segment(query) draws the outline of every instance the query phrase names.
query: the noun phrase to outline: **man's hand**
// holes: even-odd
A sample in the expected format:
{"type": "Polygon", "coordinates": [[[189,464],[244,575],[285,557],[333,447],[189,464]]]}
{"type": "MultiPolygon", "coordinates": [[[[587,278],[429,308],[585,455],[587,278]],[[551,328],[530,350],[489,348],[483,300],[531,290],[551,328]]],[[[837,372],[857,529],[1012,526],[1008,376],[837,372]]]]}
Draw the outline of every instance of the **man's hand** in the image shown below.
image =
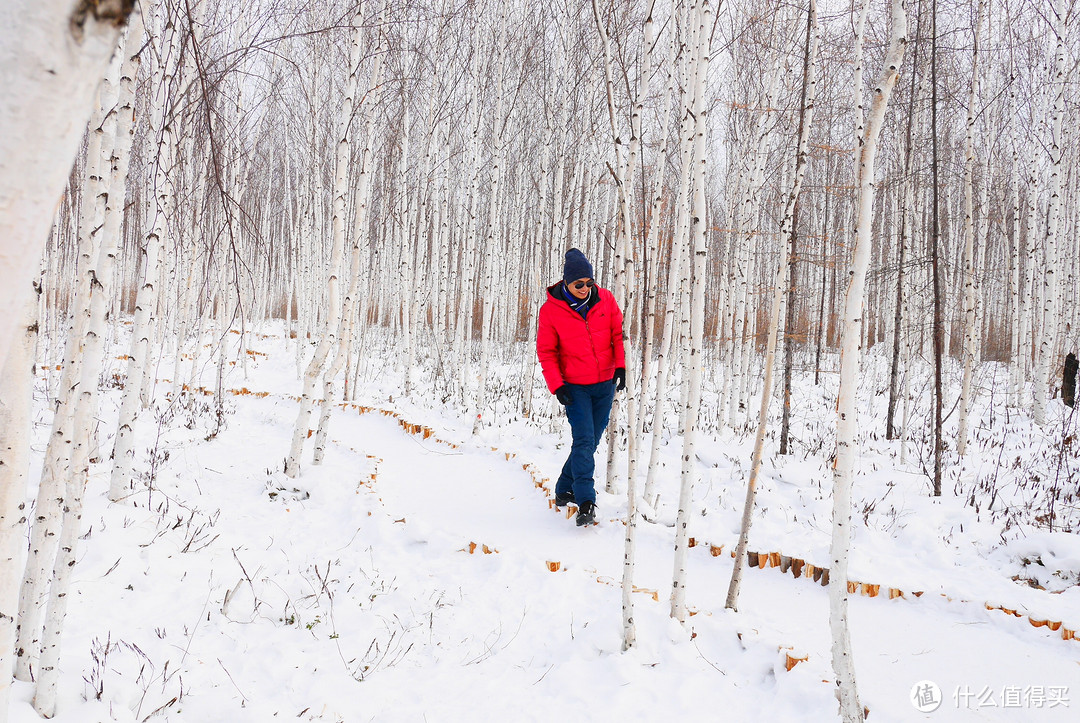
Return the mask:
{"type": "Polygon", "coordinates": [[[615,391],[621,391],[625,389],[626,372],[625,368],[616,368],[614,372],[615,391]]]}
{"type": "Polygon", "coordinates": [[[572,404],[573,398],[568,385],[564,384],[555,391],[555,395],[560,404],[566,406],[572,404]]]}

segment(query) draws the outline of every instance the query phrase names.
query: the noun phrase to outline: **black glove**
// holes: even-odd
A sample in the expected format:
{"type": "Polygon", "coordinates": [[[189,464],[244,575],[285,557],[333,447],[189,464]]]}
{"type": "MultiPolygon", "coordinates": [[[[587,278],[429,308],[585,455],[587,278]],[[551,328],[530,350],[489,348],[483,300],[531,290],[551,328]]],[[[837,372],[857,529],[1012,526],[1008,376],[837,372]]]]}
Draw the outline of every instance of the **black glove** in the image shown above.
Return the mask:
{"type": "Polygon", "coordinates": [[[564,384],[555,391],[555,395],[558,401],[564,406],[572,404],[573,398],[567,384],[564,384]]]}
{"type": "Polygon", "coordinates": [[[625,389],[626,385],[625,381],[626,379],[626,372],[625,368],[615,368],[613,380],[615,383],[615,391],[621,391],[625,389]]]}

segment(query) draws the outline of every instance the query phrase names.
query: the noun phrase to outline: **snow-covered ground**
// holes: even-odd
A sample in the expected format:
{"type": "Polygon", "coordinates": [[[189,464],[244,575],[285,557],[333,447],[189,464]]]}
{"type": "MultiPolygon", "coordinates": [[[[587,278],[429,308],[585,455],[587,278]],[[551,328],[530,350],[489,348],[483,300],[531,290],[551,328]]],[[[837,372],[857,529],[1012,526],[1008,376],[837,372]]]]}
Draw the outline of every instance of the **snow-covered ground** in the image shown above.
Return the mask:
{"type": "MultiPolygon", "coordinates": [[[[141,468],[152,471],[153,482],[121,505],[107,502],[108,464],[93,466],[65,638],[57,721],[343,721],[572,720],[818,721],[835,719],[825,587],[774,567],[745,571],[738,613],[724,609],[753,439],[727,431],[700,440],[687,598],[694,614],[684,628],[668,617],[680,442],[664,445],[658,522],[639,525],[635,604],[638,646],[621,653],[620,587],[625,499],[600,492],[600,526],[581,529],[550,505],[550,490],[569,446],[569,428],[558,418],[499,418],[472,435],[472,421],[422,385],[410,400],[400,394],[400,376],[388,367],[365,375],[355,403],[397,416],[348,406],[335,410],[324,464],[310,464],[310,442],[299,479],[281,474],[297,410],[296,352],[277,332],[250,336],[246,379],[239,365],[230,370],[224,386],[257,393],[227,394],[227,423],[215,437],[210,395],[170,407],[168,382],[156,385],[157,413],[143,413],[138,430],[141,468]],[[428,427],[435,436],[411,433],[400,421],[428,427]]],[[[880,587],[877,597],[853,596],[851,616],[856,673],[870,721],[977,720],[1072,721],[1080,715],[1080,640],[1064,640],[1063,631],[1080,630],[1080,542],[1074,533],[1035,528],[1023,510],[1037,503],[1038,486],[1023,481],[1055,470],[1053,431],[1043,434],[1014,412],[1007,423],[989,364],[972,424],[975,438],[966,466],[952,470],[943,497],[934,500],[918,465],[898,464],[898,445],[864,423],[858,469],[851,579],[880,587]],[[924,693],[936,684],[941,707],[921,713],[912,689],[924,693]]],[[[769,446],[749,548],[827,567],[831,508],[829,392],[802,379],[796,389],[793,454],[783,459],[769,446]]],[[[873,385],[881,376],[871,357],[862,411],[878,427],[884,401],[873,385]]],[[[101,450],[110,450],[119,391],[102,394],[101,450]]],[[[30,686],[17,683],[12,721],[34,722],[30,686]]],[[[42,397],[36,432],[36,476],[49,422],[42,397]]],[[[603,480],[605,447],[600,447],[597,473],[603,480]]]]}

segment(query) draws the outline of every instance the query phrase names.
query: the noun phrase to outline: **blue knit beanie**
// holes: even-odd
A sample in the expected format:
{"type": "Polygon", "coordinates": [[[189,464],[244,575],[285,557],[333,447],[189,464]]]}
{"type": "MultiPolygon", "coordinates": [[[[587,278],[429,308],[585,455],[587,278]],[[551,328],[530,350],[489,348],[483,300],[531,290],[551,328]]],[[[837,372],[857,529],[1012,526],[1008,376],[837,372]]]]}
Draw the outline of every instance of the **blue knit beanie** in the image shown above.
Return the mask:
{"type": "Polygon", "coordinates": [[[586,278],[590,279],[594,277],[593,267],[582,252],[574,247],[566,251],[563,274],[563,281],[568,284],[576,280],[586,278]]]}

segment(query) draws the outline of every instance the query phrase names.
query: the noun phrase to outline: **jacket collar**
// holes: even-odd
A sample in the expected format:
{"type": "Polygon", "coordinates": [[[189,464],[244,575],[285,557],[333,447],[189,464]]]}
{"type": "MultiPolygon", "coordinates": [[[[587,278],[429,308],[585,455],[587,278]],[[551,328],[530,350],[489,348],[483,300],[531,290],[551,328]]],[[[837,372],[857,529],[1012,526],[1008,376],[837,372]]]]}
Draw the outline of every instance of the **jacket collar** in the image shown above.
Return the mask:
{"type": "Polygon", "coordinates": [[[561,281],[547,288],[549,299],[563,305],[570,311],[584,318],[585,313],[600,302],[600,288],[597,284],[593,286],[588,297],[584,300],[578,300],[566,288],[564,282],[561,281]]]}

